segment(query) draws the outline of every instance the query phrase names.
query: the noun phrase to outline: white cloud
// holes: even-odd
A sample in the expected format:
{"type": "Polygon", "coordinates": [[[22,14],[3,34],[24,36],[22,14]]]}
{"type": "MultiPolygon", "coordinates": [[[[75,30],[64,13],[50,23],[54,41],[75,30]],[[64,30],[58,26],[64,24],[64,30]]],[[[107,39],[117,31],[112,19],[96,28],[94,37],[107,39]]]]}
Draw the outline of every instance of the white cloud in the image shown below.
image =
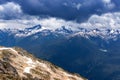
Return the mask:
{"type": "Polygon", "coordinates": [[[12,2],[10,2],[0,5],[0,16],[1,20],[3,18],[11,18],[20,17],[21,14],[22,16],[22,11],[20,5],[17,4],[12,2]]]}
{"type": "Polygon", "coordinates": [[[71,29],[75,30],[79,28],[85,28],[90,30],[91,29],[96,29],[97,28],[102,30],[107,29],[120,30],[120,12],[115,12],[113,13],[106,13],[99,16],[100,15],[92,15],[88,20],[88,21],[81,23],[77,23],[73,21],[67,21],[60,19],[53,18],[45,19],[38,21],[40,24],[48,28],[52,28],[50,29],[54,28],[58,28],[62,26],[66,26],[68,28],[73,28],[71,29]]]}
{"type": "Polygon", "coordinates": [[[105,7],[109,9],[113,9],[115,6],[114,2],[113,4],[111,0],[102,0],[104,4],[105,7]]]}
{"type": "Polygon", "coordinates": [[[30,19],[25,18],[20,20],[21,19],[17,20],[0,20],[0,29],[3,28],[16,28],[23,29],[27,27],[31,27],[39,24],[45,29],[45,28],[49,29],[54,30],[61,27],[61,26],[65,26],[67,28],[71,28],[73,30],[77,30],[78,32],[78,28],[85,28],[89,30],[91,30],[92,28],[92,30],[97,28],[98,29],[103,30],[107,29],[120,30],[120,12],[117,12],[113,13],[107,13],[100,16],[96,15],[93,15],[88,19],[89,20],[83,23],[77,23],[74,21],[66,21],[62,19],[53,18],[51,17],[52,18],[39,19],[35,17],[31,17],[30,19]]]}
{"type": "Polygon", "coordinates": [[[96,15],[92,15],[88,20],[87,22],[81,24],[80,27],[82,27],[88,29],[97,29],[95,28],[102,29],[118,29],[116,30],[120,29],[120,21],[119,23],[120,19],[120,12],[116,12],[114,13],[107,13],[100,16],[96,15]]]}
{"type": "Polygon", "coordinates": [[[80,3],[71,3],[71,4],[64,2],[66,3],[63,3],[64,6],[69,7],[76,8],[78,10],[81,8],[82,4],[80,3]]]}
{"type": "Polygon", "coordinates": [[[35,17],[34,18],[28,19],[14,20],[0,20],[0,29],[6,28],[10,28],[15,29],[13,28],[19,29],[17,28],[22,29],[24,29],[25,28],[34,26],[39,24],[45,29],[47,29],[54,30],[63,26],[65,26],[67,28],[72,28],[73,30],[77,30],[77,27],[79,27],[79,24],[73,21],[66,21],[62,19],[53,18],[39,19],[35,17]]]}
{"type": "Polygon", "coordinates": [[[0,7],[0,11],[3,11],[4,9],[1,5],[0,7]]]}
{"type": "Polygon", "coordinates": [[[60,26],[65,26],[67,28],[72,28],[74,30],[78,29],[76,28],[79,27],[79,24],[73,21],[66,21],[62,19],[52,18],[48,18],[50,19],[43,19],[38,21],[42,26],[48,29],[56,29],[62,27],[60,26]],[[74,27],[73,28],[73,26],[74,26],[74,27]]]}
{"type": "Polygon", "coordinates": [[[25,21],[23,20],[0,20],[0,29],[8,28],[15,29],[24,29],[26,27],[32,27],[32,25],[30,24],[26,24],[22,23],[25,21]]]}
{"type": "Polygon", "coordinates": [[[82,4],[80,3],[73,3],[73,7],[77,9],[78,10],[81,8],[82,4]]]}
{"type": "Polygon", "coordinates": [[[52,29],[54,30],[61,27],[62,26],[66,26],[66,28],[73,28],[71,29],[75,30],[79,28],[94,29],[98,28],[101,29],[120,29],[120,21],[119,23],[120,19],[120,12],[115,12],[117,13],[107,13],[100,16],[96,15],[93,15],[88,19],[89,20],[83,23],[77,23],[73,21],[66,21],[62,19],[53,18],[39,19],[35,17],[34,17],[30,19],[13,20],[5,20],[7,21],[3,20],[0,20],[0,26],[4,26],[2,25],[7,24],[7,26],[5,26],[10,28],[10,26],[13,27],[20,28],[29,27],[39,24],[41,24],[41,26],[48,29],[52,29]]]}
{"type": "Polygon", "coordinates": [[[65,1],[63,4],[64,6],[68,6],[68,5],[65,1]]]}
{"type": "Polygon", "coordinates": [[[111,3],[111,0],[103,0],[104,3],[111,3]]]}

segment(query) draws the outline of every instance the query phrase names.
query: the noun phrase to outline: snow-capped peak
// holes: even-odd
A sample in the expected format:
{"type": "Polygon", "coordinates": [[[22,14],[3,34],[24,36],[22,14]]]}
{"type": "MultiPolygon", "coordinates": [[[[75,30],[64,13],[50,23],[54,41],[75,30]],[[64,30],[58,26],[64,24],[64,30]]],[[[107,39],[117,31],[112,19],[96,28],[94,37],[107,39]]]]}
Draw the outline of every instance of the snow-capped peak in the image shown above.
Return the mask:
{"type": "Polygon", "coordinates": [[[38,25],[28,28],[25,28],[25,30],[32,31],[33,30],[37,30],[42,28],[41,25],[38,24],[38,25]]]}
{"type": "Polygon", "coordinates": [[[15,37],[24,37],[32,35],[40,32],[41,34],[43,31],[44,35],[45,33],[49,33],[44,31],[49,30],[50,34],[51,32],[54,33],[58,33],[63,35],[66,34],[72,37],[78,35],[82,36],[83,37],[88,38],[92,36],[93,37],[101,37],[103,39],[115,39],[115,41],[120,33],[120,29],[114,29],[100,28],[92,28],[94,29],[90,28],[92,29],[87,28],[89,29],[85,28],[79,27],[75,29],[74,29],[71,27],[66,26],[62,26],[58,28],[57,28],[54,30],[48,29],[44,27],[39,24],[38,25],[31,27],[26,28],[21,30],[22,29],[4,29],[1,31],[5,31],[11,33],[15,35],[15,37]]]}

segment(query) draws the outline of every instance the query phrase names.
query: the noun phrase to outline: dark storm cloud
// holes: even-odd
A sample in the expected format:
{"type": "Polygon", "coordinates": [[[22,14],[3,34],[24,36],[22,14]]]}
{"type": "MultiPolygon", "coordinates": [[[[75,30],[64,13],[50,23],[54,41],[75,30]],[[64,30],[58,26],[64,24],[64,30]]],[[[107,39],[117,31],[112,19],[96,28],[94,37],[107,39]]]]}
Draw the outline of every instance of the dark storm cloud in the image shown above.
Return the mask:
{"type": "Polygon", "coordinates": [[[44,16],[48,16],[62,18],[68,20],[76,20],[81,21],[85,20],[91,16],[93,14],[97,14],[99,15],[104,13],[109,12],[119,11],[120,9],[120,1],[118,0],[0,0],[1,5],[3,3],[12,1],[17,3],[22,6],[21,7],[24,13],[31,15],[44,16]]]}
{"type": "Polygon", "coordinates": [[[88,1],[82,0],[51,0],[53,1],[49,0],[24,0],[22,3],[22,1],[20,2],[22,6],[23,11],[28,14],[33,15],[45,15],[49,16],[62,18],[68,20],[80,19],[81,20],[88,18],[91,14],[96,13],[97,13],[96,9],[98,8],[102,6],[100,5],[101,3],[99,0],[97,4],[96,2],[92,0],[88,1]]]}

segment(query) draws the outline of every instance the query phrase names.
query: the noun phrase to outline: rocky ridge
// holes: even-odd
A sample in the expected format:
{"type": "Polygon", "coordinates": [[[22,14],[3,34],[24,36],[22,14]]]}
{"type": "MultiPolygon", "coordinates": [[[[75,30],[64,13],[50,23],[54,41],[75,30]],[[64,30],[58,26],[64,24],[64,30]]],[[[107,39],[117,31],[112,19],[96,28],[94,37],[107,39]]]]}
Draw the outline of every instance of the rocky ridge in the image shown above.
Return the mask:
{"type": "Polygon", "coordinates": [[[23,49],[14,47],[15,48],[4,47],[0,47],[0,80],[86,80],[86,79],[82,77],[77,74],[72,74],[68,72],[67,72],[59,67],[56,66],[46,61],[44,61],[40,59],[35,58],[35,57],[24,50],[23,49]]]}

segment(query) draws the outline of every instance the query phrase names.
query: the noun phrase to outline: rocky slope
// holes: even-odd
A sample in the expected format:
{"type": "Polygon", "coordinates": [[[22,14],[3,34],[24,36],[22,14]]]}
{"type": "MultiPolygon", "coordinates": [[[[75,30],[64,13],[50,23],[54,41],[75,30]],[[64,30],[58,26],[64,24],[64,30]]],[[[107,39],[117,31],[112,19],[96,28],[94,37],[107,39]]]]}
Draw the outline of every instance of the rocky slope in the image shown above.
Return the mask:
{"type": "Polygon", "coordinates": [[[28,53],[24,50],[20,48],[18,48],[0,47],[0,80],[85,80],[85,78],[83,78],[77,74],[73,74],[69,73],[58,67],[46,61],[44,61],[40,59],[35,58],[35,57],[28,53]]]}

